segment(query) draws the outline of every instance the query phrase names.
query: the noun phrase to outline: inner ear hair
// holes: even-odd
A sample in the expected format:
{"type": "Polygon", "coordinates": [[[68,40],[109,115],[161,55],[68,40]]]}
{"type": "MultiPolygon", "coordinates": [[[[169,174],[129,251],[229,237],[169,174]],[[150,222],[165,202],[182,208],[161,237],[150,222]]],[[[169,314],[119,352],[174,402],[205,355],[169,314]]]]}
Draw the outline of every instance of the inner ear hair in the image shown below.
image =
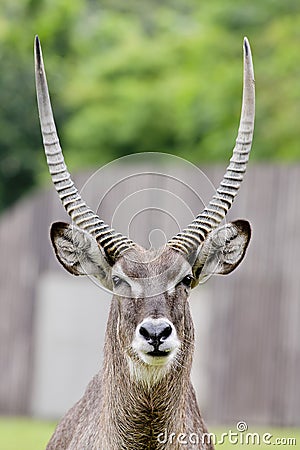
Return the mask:
{"type": "Polygon", "coordinates": [[[193,267],[193,271],[196,281],[193,286],[193,287],[197,285],[199,281],[204,279],[213,274],[228,274],[236,268],[244,258],[251,236],[251,228],[250,223],[246,220],[240,219],[224,225],[212,231],[203,244],[200,250],[193,267]]]}
{"type": "Polygon", "coordinates": [[[57,259],[67,271],[74,275],[94,275],[102,281],[104,281],[106,277],[106,273],[109,272],[109,266],[104,254],[94,238],[90,234],[76,226],[61,222],[56,222],[52,224],[50,231],[50,237],[57,259]]]}
{"type": "Polygon", "coordinates": [[[58,260],[66,270],[72,274],[77,276],[82,274],[82,270],[79,270],[78,265],[78,260],[77,256],[80,251],[75,248],[76,246],[74,239],[74,234],[71,225],[64,222],[56,222],[51,225],[50,232],[50,237],[53,248],[56,256],[58,260]]]}
{"type": "Polygon", "coordinates": [[[246,220],[242,219],[238,219],[228,224],[230,231],[228,238],[227,236],[223,248],[223,270],[219,273],[225,275],[231,272],[240,264],[244,257],[250,241],[252,232],[250,223],[246,220]],[[230,244],[235,245],[232,249],[230,244]]]}

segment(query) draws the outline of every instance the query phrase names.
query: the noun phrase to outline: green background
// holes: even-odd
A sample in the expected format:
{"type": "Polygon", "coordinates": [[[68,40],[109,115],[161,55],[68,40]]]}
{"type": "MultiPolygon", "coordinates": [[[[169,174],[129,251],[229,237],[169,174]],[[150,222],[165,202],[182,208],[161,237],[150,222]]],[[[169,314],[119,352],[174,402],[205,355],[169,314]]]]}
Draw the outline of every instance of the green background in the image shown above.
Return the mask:
{"type": "Polygon", "coordinates": [[[255,65],[257,96],[256,126],[252,161],[293,163],[300,160],[299,130],[300,104],[300,0],[266,0],[262,1],[230,0],[211,0],[205,3],[194,0],[128,0],[72,0],[0,0],[0,99],[0,210],[11,204],[31,189],[49,181],[42,148],[36,105],[33,68],[33,38],[37,33],[41,40],[56,120],[67,161],[72,170],[90,166],[98,167],[111,160],[127,154],[144,151],[160,151],[179,155],[197,164],[209,162],[225,162],[229,159],[236,135],[240,111],[242,72],[242,41],[245,34],[251,42],[255,65]]]}

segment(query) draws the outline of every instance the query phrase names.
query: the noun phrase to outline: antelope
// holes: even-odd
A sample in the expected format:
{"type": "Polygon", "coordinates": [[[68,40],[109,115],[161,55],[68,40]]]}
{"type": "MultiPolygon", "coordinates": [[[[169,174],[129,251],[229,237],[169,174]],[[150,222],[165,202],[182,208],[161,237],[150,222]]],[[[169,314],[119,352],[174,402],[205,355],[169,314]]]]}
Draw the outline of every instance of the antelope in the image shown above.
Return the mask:
{"type": "Polygon", "coordinates": [[[51,225],[50,237],[57,259],[67,271],[75,275],[88,275],[94,277],[106,288],[113,292],[105,338],[103,366],[88,385],[82,398],[67,412],[58,425],[47,446],[47,450],[91,450],[194,449],[211,450],[215,447],[210,441],[206,426],[200,412],[190,377],[194,346],[194,328],[188,300],[190,292],[201,281],[213,274],[228,274],[238,266],[244,257],[251,235],[251,228],[248,221],[242,219],[221,225],[240,187],[245,173],[253,138],[255,106],[254,78],[251,51],[248,40],[244,37],[243,48],[244,60],[242,109],[238,133],[232,156],[222,181],[209,203],[194,220],[159,249],[146,250],[127,237],[115,231],[90,209],[81,197],[73,182],[66,166],[56,130],[49,94],[39,38],[35,37],[35,70],[37,97],[41,129],[46,157],[51,177],[62,204],[71,219],[71,224],[56,222],[51,225]]]}

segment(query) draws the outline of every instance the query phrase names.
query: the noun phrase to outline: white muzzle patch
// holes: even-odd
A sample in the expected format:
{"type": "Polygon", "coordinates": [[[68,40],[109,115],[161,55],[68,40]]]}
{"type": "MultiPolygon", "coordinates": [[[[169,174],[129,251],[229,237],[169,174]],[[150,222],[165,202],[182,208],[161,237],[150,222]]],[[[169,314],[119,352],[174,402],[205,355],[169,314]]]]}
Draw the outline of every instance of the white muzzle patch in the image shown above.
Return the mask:
{"type": "Polygon", "coordinates": [[[180,342],[177,336],[176,330],[172,322],[165,318],[154,319],[149,317],[144,319],[137,327],[132,345],[134,351],[144,363],[153,366],[166,366],[175,356],[180,346],[180,342]]]}

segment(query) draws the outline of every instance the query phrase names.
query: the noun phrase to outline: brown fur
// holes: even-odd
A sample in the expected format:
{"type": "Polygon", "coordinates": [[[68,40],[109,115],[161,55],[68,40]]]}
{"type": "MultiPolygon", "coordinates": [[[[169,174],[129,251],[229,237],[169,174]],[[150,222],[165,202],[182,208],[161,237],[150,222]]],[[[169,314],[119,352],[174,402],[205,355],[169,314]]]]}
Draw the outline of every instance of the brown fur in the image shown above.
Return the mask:
{"type": "MultiPolygon", "coordinates": [[[[167,443],[159,443],[158,437],[162,432],[175,433],[177,437],[181,433],[196,433],[200,438],[207,431],[198,408],[194,391],[190,381],[190,374],[193,354],[194,338],[194,329],[188,302],[189,289],[182,285],[179,280],[175,280],[176,287],[171,293],[163,292],[151,297],[141,298],[124,297],[117,295],[113,296],[106,332],[103,369],[89,384],[83,397],[66,415],[60,423],[48,445],[46,450],[112,450],[127,449],[133,450],[152,449],[214,449],[211,444],[197,445],[182,445],[177,442],[167,443]],[[165,317],[174,324],[181,344],[178,354],[163,378],[153,384],[132,379],[129,369],[127,358],[131,358],[136,365],[147,366],[133,352],[131,344],[136,327],[145,316],[154,318],[165,317]]],[[[140,249],[128,251],[117,263],[125,274],[146,284],[148,280],[157,275],[161,276],[161,284],[165,280],[164,273],[175,274],[178,269],[178,258],[182,259],[181,264],[185,264],[184,258],[175,251],[167,247],[161,254],[144,252],[140,249]]]]}

